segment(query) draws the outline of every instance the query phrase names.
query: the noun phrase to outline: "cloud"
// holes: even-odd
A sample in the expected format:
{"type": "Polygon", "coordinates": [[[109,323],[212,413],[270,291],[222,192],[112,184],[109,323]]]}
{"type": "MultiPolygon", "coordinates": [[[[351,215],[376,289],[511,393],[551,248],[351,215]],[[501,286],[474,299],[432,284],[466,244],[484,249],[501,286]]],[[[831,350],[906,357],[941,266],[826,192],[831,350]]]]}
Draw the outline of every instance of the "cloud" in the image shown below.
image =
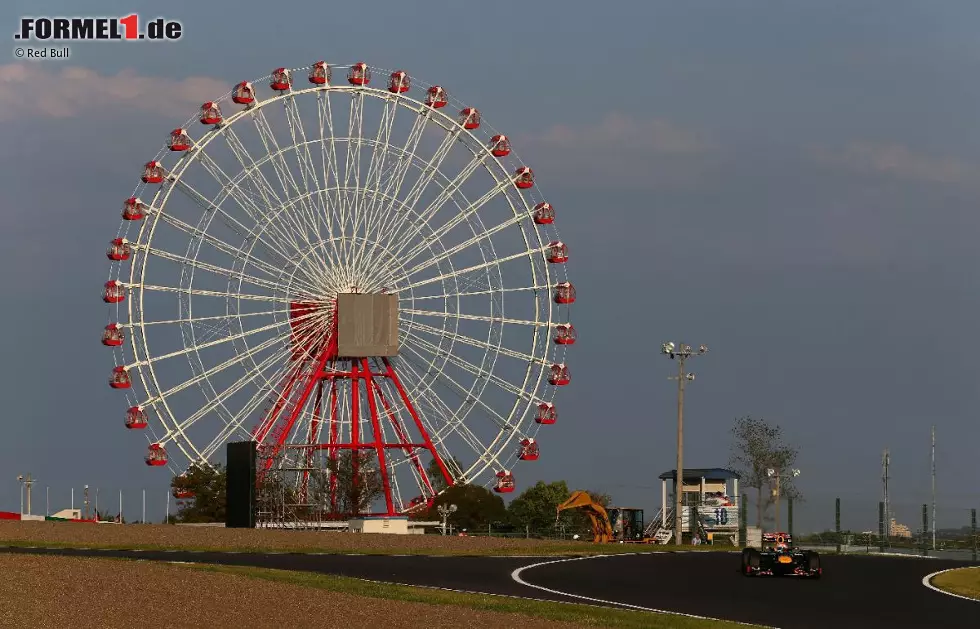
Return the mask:
{"type": "Polygon", "coordinates": [[[39,116],[63,119],[79,117],[96,110],[114,108],[171,116],[176,112],[192,111],[206,101],[218,98],[230,90],[229,82],[207,77],[190,77],[180,80],[141,76],[132,70],[125,70],[113,75],[103,75],[93,70],[78,66],[59,66],[59,70],[53,70],[50,65],[37,63],[0,64],[0,122],[21,120],[39,116]]]}
{"type": "Polygon", "coordinates": [[[810,150],[810,156],[819,163],[848,170],[861,174],[869,174],[930,183],[974,183],[980,171],[977,165],[953,158],[933,156],[917,153],[904,145],[896,144],[878,144],[855,142],[838,149],[828,149],[824,147],[815,147],[810,150]]]}
{"type": "Polygon", "coordinates": [[[523,153],[544,161],[548,171],[566,181],[587,181],[591,184],[610,184],[618,187],[647,188],[695,182],[721,153],[721,146],[704,133],[682,127],[664,118],[640,119],[616,112],[610,112],[594,124],[580,126],[556,125],[540,133],[522,137],[520,144],[523,153]]]}

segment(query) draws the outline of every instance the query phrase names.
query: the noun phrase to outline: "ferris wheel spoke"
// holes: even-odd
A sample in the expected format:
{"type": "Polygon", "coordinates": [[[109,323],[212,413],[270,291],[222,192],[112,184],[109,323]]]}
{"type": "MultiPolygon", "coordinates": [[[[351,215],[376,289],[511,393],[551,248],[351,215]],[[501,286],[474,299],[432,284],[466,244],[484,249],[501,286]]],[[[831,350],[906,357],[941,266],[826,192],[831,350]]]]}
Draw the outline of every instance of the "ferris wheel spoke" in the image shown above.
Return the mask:
{"type": "MultiPolygon", "coordinates": [[[[347,146],[346,159],[344,173],[343,187],[353,191],[350,195],[345,194],[343,200],[346,210],[344,218],[350,222],[351,236],[356,236],[359,210],[359,190],[361,186],[361,177],[360,166],[363,141],[363,117],[364,93],[358,90],[351,93],[351,99],[348,123],[347,146]]],[[[352,252],[351,247],[346,245],[353,240],[345,238],[342,242],[343,246],[343,259],[346,264],[350,264],[352,260],[352,252]]],[[[342,233],[347,234],[346,220],[342,225],[342,233]]]]}
{"type": "Polygon", "coordinates": [[[398,152],[398,158],[385,185],[383,193],[386,199],[390,199],[389,204],[392,209],[398,208],[397,200],[407,175],[410,171],[418,153],[418,147],[428,123],[431,119],[431,111],[424,106],[415,120],[404,145],[398,152]]]}
{"type": "Polygon", "coordinates": [[[436,311],[413,309],[400,309],[401,313],[419,316],[433,317],[443,319],[450,317],[463,320],[468,320],[485,322],[548,328],[552,327],[551,323],[544,321],[536,321],[506,318],[504,317],[494,317],[483,315],[464,314],[460,313],[454,314],[441,311],[436,311]]]}
{"type": "MultiPolygon", "coordinates": [[[[443,329],[423,324],[414,320],[411,326],[411,330],[427,333],[439,338],[447,338],[466,345],[488,351],[496,352],[502,355],[535,364],[550,365],[548,361],[544,358],[534,356],[506,348],[501,345],[496,345],[443,329]]],[[[457,318],[454,314],[446,312],[446,318],[457,318]]]]}
{"type": "MultiPolygon", "coordinates": [[[[226,173],[210,158],[200,160],[202,165],[222,188],[222,200],[231,198],[239,205],[254,225],[260,224],[260,218],[266,216],[269,210],[276,207],[283,207],[283,202],[260,169],[261,164],[254,159],[248,149],[234,131],[229,129],[225,137],[228,146],[243,169],[239,176],[233,178],[226,173]],[[241,186],[245,178],[261,199],[261,204],[241,186]]],[[[238,221],[229,216],[220,203],[215,208],[243,228],[248,236],[256,239],[263,244],[263,248],[271,248],[284,258],[289,249],[282,244],[287,243],[296,253],[303,250],[301,242],[306,235],[295,225],[268,222],[262,238],[257,237],[256,230],[249,230],[238,221]],[[268,237],[277,238],[282,242],[265,242],[268,237]]],[[[283,152],[276,147],[274,151],[270,148],[262,163],[270,162],[278,174],[276,158],[284,163],[283,152]]],[[[258,117],[252,117],[257,127],[261,128],[258,117]]],[[[236,233],[240,233],[238,229],[229,225],[236,233]]],[[[309,245],[308,236],[304,238],[309,245]]],[[[261,120],[265,120],[264,113],[261,120]]]]}
{"type": "MultiPolygon", "coordinates": [[[[344,222],[343,217],[344,207],[340,192],[341,181],[339,161],[336,148],[336,136],[334,128],[332,106],[329,91],[322,91],[317,93],[321,155],[324,177],[324,189],[330,189],[331,174],[336,188],[336,192],[330,205],[331,211],[328,216],[326,211],[321,219],[328,225],[328,232],[331,238],[331,246],[336,258],[340,259],[340,250],[335,244],[334,236],[335,214],[337,218],[338,225],[342,234],[344,222]],[[329,138],[329,142],[325,141],[324,136],[325,132],[329,138]]],[[[331,195],[327,194],[328,200],[331,195]]]]}
{"type": "Polygon", "coordinates": [[[369,198],[365,198],[362,212],[365,241],[355,253],[353,259],[353,264],[358,267],[363,266],[366,255],[368,235],[373,233],[373,229],[377,223],[385,219],[384,205],[380,203],[381,195],[377,194],[381,189],[381,183],[388,160],[388,152],[393,128],[397,112],[399,108],[397,103],[386,99],[382,114],[382,117],[372,149],[371,157],[364,185],[365,191],[374,191],[369,198]]]}
{"type": "MultiPolygon", "coordinates": [[[[274,338],[265,341],[247,351],[242,353],[231,359],[222,362],[217,365],[186,381],[159,394],[156,398],[160,399],[167,398],[187,389],[229,368],[234,366],[259,353],[283,341],[279,338],[274,338]]],[[[152,371],[152,365],[150,367],[152,371]]]]}
{"type": "MultiPolygon", "coordinates": [[[[223,209],[220,204],[213,204],[190,184],[182,180],[178,180],[175,187],[207,211],[213,211],[222,218],[222,222],[230,229],[244,239],[254,239],[264,252],[271,254],[274,258],[278,258],[288,265],[289,260],[283,247],[267,241],[264,237],[250,234],[251,230],[223,209]]],[[[223,185],[225,199],[231,197],[252,220],[257,222],[257,218],[245,206],[250,204],[251,200],[234,181],[222,183],[217,174],[212,173],[220,185],[223,185]],[[233,191],[240,192],[237,196],[233,191]]],[[[294,247],[298,252],[299,248],[293,240],[294,247]]],[[[206,163],[207,159],[198,161],[206,163]]],[[[257,212],[261,215],[261,209],[257,212]]]]}
{"type": "MultiPolygon", "coordinates": [[[[160,355],[131,364],[128,368],[136,367],[144,365],[155,364],[171,358],[183,356],[187,354],[238,340],[244,339],[253,335],[271,331],[285,326],[288,327],[290,323],[284,322],[276,322],[267,325],[199,344],[192,345],[181,350],[160,355]]],[[[280,340],[286,339],[288,335],[284,335],[280,340]]]]}
{"type": "MultiPolygon", "coordinates": [[[[417,223],[428,223],[433,220],[442,207],[457,194],[465,200],[465,196],[460,192],[460,188],[473,173],[485,163],[486,159],[490,154],[488,148],[479,152],[474,152],[472,158],[461,170],[439,193],[433,201],[425,209],[418,213],[417,223]]],[[[468,204],[466,208],[447,223],[455,226],[480,209],[509,187],[510,182],[506,180],[499,183],[493,188],[476,201],[468,204]]],[[[438,238],[449,230],[444,227],[434,230],[433,238],[438,238]]],[[[397,256],[402,255],[402,250],[410,243],[410,239],[405,239],[406,244],[396,251],[397,256]]],[[[392,239],[397,240],[398,233],[393,233],[392,239]]],[[[414,256],[410,252],[407,259],[411,260],[414,256]]]]}
{"type": "Polygon", "coordinates": [[[186,256],[154,248],[139,246],[147,255],[189,266],[197,270],[205,271],[222,277],[238,279],[254,286],[276,291],[281,288],[277,282],[258,278],[243,272],[234,271],[220,266],[208,263],[186,256]]]}
{"type": "MultiPolygon", "coordinates": [[[[294,176],[272,128],[263,110],[259,110],[253,117],[256,128],[267,153],[276,157],[271,162],[287,199],[295,195],[300,210],[299,215],[303,217],[302,230],[298,224],[296,230],[305,240],[307,244],[313,244],[309,233],[310,229],[318,236],[314,239],[319,240],[319,234],[314,217],[318,214],[310,202],[307,192],[308,186],[301,187],[294,176]]],[[[290,134],[294,138],[293,151],[297,161],[300,165],[300,172],[303,173],[299,147],[295,142],[295,130],[289,115],[287,105],[287,125],[290,129],[290,134]]]]}
{"type": "MultiPolygon", "coordinates": [[[[441,165],[459,139],[462,129],[462,125],[457,125],[452,132],[446,134],[430,160],[422,169],[417,179],[406,195],[404,203],[405,207],[415,207],[427,188],[440,172],[441,165]]],[[[388,234],[392,235],[399,232],[409,213],[401,213],[392,224],[388,234]]]]}
{"type": "MultiPolygon", "coordinates": [[[[460,368],[478,378],[486,378],[488,382],[492,382],[504,391],[521,397],[532,402],[534,398],[521,388],[493,374],[491,370],[484,369],[456,355],[449,353],[412,332],[406,332],[406,336],[412,339],[428,351],[440,357],[445,357],[448,363],[460,368]]],[[[497,414],[503,421],[502,427],[515,428],[509,422],[497,414]]]]}
{"type": "Polygon", "coordinates": [[[245,263],[250,264],[258,270],[264,271],[273,279],[277,279],[282,272],[282,268],[269,263],[248,253],[242,249],[230,244],[214,235],[202,232],[195,227],[167,213],[158,213],[159,219],[169,225],[193,238],[197,238],[210,245],[217,251],[236,259],[240,259],[245,263]]]}
{"type": "MultiPolygon", "coordinates": [[[[492,189],[479,199],[444,224],[433,230],[432,238],[440,239],[454,228],[466,221],[509,186],[509,182],[505,182],[492,189]]],[[[520,222],[520,217],[513,217],[490,230],[487,230],[460,244],[453,247],[443,255],[451,255],[487,238],[491,235],[520,222]]],[[[414,259],[425,250],[421,244],[417,244],[405,254],[404,249],[412,243],[408,238],[401,248],[396,250],[395,255],[407,261],[414,259]]],[[[426,268],[424,265],[419,268],[426,268]]]]}
{"type": "Polygon", "coordinates": [[[531,286],[508,288],[497,288],[477,291],[473,291],[454,293],[447,293],[434,295],[414,296],[410,298],[403,298],[399,301],[411,302],[412,301],[441,300],[454,299],[458,297],[489,296],[508,293],[532,291],[549,291],[552,287],[545,285],[533,285],[531,286]]]}
{"type": "MultiPolygon", "coordinates": [[[[285,352],[278,352],[271,355],[259,363],[258,367],[237,380],[224,390],[211,399],[197,411],[181,421],[175,423],[173,427],[168,430],[165,438],[169,438],[174,435],[183,435],[189,428],[219,407],[224,405],[224,401],[246,386],[255,381],[266,369],[282,362],[285,352]]],[[[261,386],[253,398],[258,395],[261,404],[262,392],[261,386]]],[[[152,404],[154,401],[149,401],[144,404],[152,404]]],[[[205,458],[209,456],[198,452],[205,458]]],[[[234,423],[230,421],[226,426],[234,423]]]]}
{"type": "Polygon", "coordinates": [[[227,291],[217,291],[145,284],[140,285],[123,283],[122,285],[127,288],[138,288],[144,291],[168,292],[194,296],[212,297],[216,297],[246,301],[262,301],[289,304],[290,300],[286,297],[269,296],[239,293],[231,293],[227,291]]]}
{"type": "MultiPolygon", "coordinates": [[[[278,378],[289,370],[290,365],[282,365],[281,356],[274,354],[260,364],[249,374],[238,380],[221,394],[223,400],[250,385],[261,378],[267,386],[256,386],[255,392],[238,413],[233,414],[230,420],[226,423],[215,437],[203,450],[204,458],[209,458],[237,431],[242,431],[245,420],[259,408],[267,397],[267,392],[278,378]],[[276,365],[281,365],[270,377],[262,376],[262,373],[276,365]]],[[[192,417],[187,419],[180,429],[185,430],[205,416],[216,406],[217,402],[210,402],[192,417]]]]}
{"type": "MultiPolygon", "coordinates": [[[[460,437],[462,441],[471,447],[475,453],[482,456],[487,451],[486,447],[465,423],[458,421],[451,421],[445,420],[442,428],[434,430],[431,425],[427,425],[430,436],[437,448],[443,444],[447,431],[460,437]]],[[[419,388],[417,398],[425,403],[430,407],[432,416],[455,419],[457,414],[434,392],[431,386],[427,387],[422,386],[423,381],[413,361],[406,356],[399,362],[416,378],[419,388]]],[[[462,393],[462,399],[467,400],[471,397],[466,389],[441,372],[438,372],[435,377],[456,394],[462,393]]],[[[410,348],[411,353],[415,354],[424,364],[417,367],[426,372],[427,359],[414,349],[410,348]]],[[[443,446],[444,452],[441,456],[447,466],[452,459],[451,453],[443,446]]],[[[428,418],[429,412],[422,415],[428,418]]],[[[463,470],[458,470],[462,476],[463,470]]]]}
{"type": "MultiPolygon", "coordinates": [[[[138,326],[175,325],[204,322],[205,321],[215,321],[236,319],[248,317],[269,317],[282,312],[275,310],[244,313],[239,314],[235,313],[219,315],[189,318],[184,318],[164,320],[144,321],[139,322],[138,326]]],[[[119,327],[132,327],[136,324],[118,323],[119,327]]]]}
{"type": "MultiPolygon", "coordinates": [[[[485,270],[505,263],[511,261],[543,253],[548,247],[538,249],[530,250],[491,260],[486,262],[461,269],[451,274],[443,274],[400,287],[402,290],[413,290],[426,285],[444,280],[446,278],[469,273],[476,271],[485,270]]],[[[412,274],[430,267],[438,262],[432,262],[432,263],[420,265],[413,269],[412,274]]],[[[392,280],[392,284],[398,284],[403,281],[407,280],[410,274],[404,274],[401,276],[392,280]]]]}

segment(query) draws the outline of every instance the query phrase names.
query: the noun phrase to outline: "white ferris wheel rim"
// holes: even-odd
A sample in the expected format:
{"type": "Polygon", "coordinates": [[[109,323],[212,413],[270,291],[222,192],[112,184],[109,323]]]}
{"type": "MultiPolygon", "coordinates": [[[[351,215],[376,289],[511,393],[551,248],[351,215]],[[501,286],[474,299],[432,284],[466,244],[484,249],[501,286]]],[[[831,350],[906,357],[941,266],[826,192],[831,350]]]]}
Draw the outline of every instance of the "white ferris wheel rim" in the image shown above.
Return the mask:
{"type": "MultiPolygon", "coordinates": [[[[172,291],[181,294],[181,287],[153,287],[146,282],[147,262],[160,254],[152,249],[153,235],[160,221],[172,218],[167,213],[167,204],[175,191],[179,190],[189,196],[180,179],[190,167],[203,164],[208,157],[207,145],[221,138],[227,145],[230,143],[229,134],[234,133],[235,125],[250,120],[257,126],[260,124],[255,121],[264,115],[263,109],[282,102],[286,109],[300,98],[314,95],[329,102],[333,94],[349,95],[352,103],[354,99],[361,98],[361,114],[363,115],[363,98],[372,97],[383,101],[387,113],[391,105],[394,112],[409,110],[425,122],[423,124],[435,124],[446,134],[446,139],[455,136],[450,149],[460,145],[470,152],[472,160],[467,166],[485,169],[496,180],[501,189],[499,192],[511,192],[514,171],[510,166],[514,163],[523,164],[512,149],[508,159],[489,155],[485,149],[489,137],[500,135],[482,119],[479,129],[466,129],[454,118],[441,109],[426,107],[424,103],[404,93],[395,93],[379,87],[371,87],[367,85],[311,85],[310,87],[298,88],[294,83],[291,89],[265,98],[258,98],[258,89],[255,94],[255,103],[225,117],[221,126],[207,129],[203,134],[190,134],[194,140],[194,150],[178,155],[173,169],[168,169],[167,185],[140,183],[131,196],[136,198],[144,197],[152,199],[147,202],[149,213],[141,223],[135,239],[128,239],[134,249],[134,255],[143,248],[145,251],[138,266],[135,259],[129,264],[128,281],[125,281],[125,264],[114,264],[109,278],[123,282],[129,297],[122,303],[114,304],[119,314],[125,305],[126,320],[117,315],[116,321],[122,328],[132,332],[130,347],[113,348],[117,352],[117,365],[123,365],[128,372],[136,371],[145,394],[142,398],[132,397],[130,405],[152,410],[162,415],[160,423],[164,424],[165,431],[157,435],[155,421],[148,431],[154,434],[148,441],[162,445],[175,444],[190,462],[207,462],[232,434],[230,432],[219,432],[212,443],[200,448],[184,434],[186,420],[180,420],[167,403],[172,390],[166,390],[160,384],[153,365],[162,360],[175,357],[175,354],[190,355],[193,352],[200,358],[200,350],[212,343],[227,342],[227,338],[199,344],[195,342],[182,352],[154,356],[147,342],[146,325],[190,323],[192,330],[196,320],[191,317],[184,321],[147,321],[144,308],[144,294],[155,288],[173,289],[172,291]],[[132,357],[127,359],[126,350],[131,349],[132,357]],[[152,198],[147,193],[152,191],[152,198]]],[[[564,364],[564,347],[554,348],[553,359],[549,358],[550,337],[545,340],[545,351],[541,356],[535,354],[534,346],[529,354],[517,354],[519,358],[529,358],[522,385],[515,387],[510,382],[495,382],[505,390],[509,390],[514,395],[514,405],[506,417],[502,417],[504,427],[496,438],[485,446],[484,455],[479,455],[468,469],[462,470],[461,479],[470,481],[483,474],[487,469],[512,470],[514,455],[513,452],[507,461],[503,456],[512,442],[535,437],[535,433],[521,425],[529,422],[529,414],[538,404],[549,403],[554,398],[554,387],[549,388],[543,385],[550,364],[564,364]]],[[[527,258],[534,277],[543,272],[542,282],[535,282],[535,286],[508,288],[502,285],[496,289],[491,285],[487,291],[492,296],[495,292],[530,291],[536,294],[542,291],[550,295],[552,288],[561,281],[566,281],[564,263],[557,270],[549,264],[540,264],[539,258],[544,258],[550,242],[561,242],[554,225],[548,225],[547,236],[545,230],[531,223],[534,232],[529,234],[521,222],[526,222],[533,212],[535,198],[540,189],[536,182],[533,191],[521,191],[517,194],[503,194],[513,212],[514,223],[505,227],[520,227],[526,246],[524,251],[514,255],[513,258],[527,258]]],[[[299,162],[301,150],[309,151],[310,144],[322,145],[329,139],[332,146],[337,142],[345,142],[350,150],[350,145],[355,140],[359,151],[366,145],[371,145],[373,150],[381,147],[386,155],[390,151],[401,159],[407,159],[406,172],[415,162],[425,162],[413,152],[404,150],[408,148],[374,142],[370,138],[359,135],[356,138],[351,133],[346,137],[335,137],[336,130],[331,122],[329,138],[324,137],[323,121],[320,121],[320,137],[308,140],[303,119],[299,119],[299,128],[303,135],[302,143],[291,126],[290,131],[294,144],[277,146],[277,151],[270,150],[258,160],[249,157],[256,170],[264,164],[274,162],[277,159],[285,160],[291,152],[299,162]]],[[[565,323],[557,320],[557,309],[552,300],[536,301],[534,319],[528,321],[508,321],[505,317],[500,318],[500,324],[530,325],[534,329],[534,335],[544,334],[549,337],[556,327],[565,323]],[[539,306],[547,304],[547,309],[539,306]]],[[[261,239],[255,237],[246,253],[240,248],[229,245],[237,253],[245,253],[243,270],[237,274],[233,268],[228,275],[229,289],[225,297],[235,303],[250,297],[243,293],[232,293],[231,284],[237,279],[240,291],[246,276],[244,270],[250,262],[254,264],[251,251],[261,239]]],[[[352,191],[356,200],[358,192],[369,192],[377,198],[381,190],[364,188],[358,179],[355,186],[328,187],[329,173],[324,173],[324,186],[317,179],[315,189],[307,188],[307,197],[335,191],[346,195],[352,191]]],[[[437,155],[433,155],[425,167],[432,167],[431,177],[426,185],[433,184],[438,174],[444,182],[438,184],[441,197],[457,176],[446,175],[440,171],[441,161],[433,167],[437,155]]],[[[231,190],[226,194],[225,185],[215,199],[222,198],[213,209],[220,209],[221,204],[234,197],[234,191],[245,177],[252,177],[247,167],[231,179],[231,190]]],[[[267,220],[271,221],[278,212],[284,212],[305,201],[301,196],[289,197],[281,205],[269,208],[273,215],[267,220]]],[[[487,373],[492,375],[500,353],[509,351],[502,347],[502,340],[495,346],[477,346],[493,355],[487,373]]],[[[196,243],[192,237],[188,241],[188,256],[180,262],[191,269],[191,277],[199,268],[196,251],[192,257],[190,251],[196,243]]],[[[453,361],[452,349],[457,342],[466,343],[470,338],[451,338],[450,351],[446,352],[437,377],[442,376],[447,362],[453,361]]],[[[406,259],[412,261],[433,244],[425,241],[410,248],[406,259]]],[[[185,386],[209,384],[208,369],[186,381],[185,386]]],[[[469,218],[481,219],[472,206],[463,208],[455,201],[457,208],[469,218]]],[[[270,376],[261,376],[266,386],[275,386],[283,369],[270,376]]],[[[166,144],[153,160],[167,164],[166,155],[172,155],[166,144]]],[[[133,221],[124,221],[117,237],[127,238],[133,221]]],[[[457,331],[459,327],[459,320],[467,318],[460,313],[445,312],[446,318],[455,318],[457,331]]],[[[481,246],[481,254],[488,269],[492,266],[502,264],[498,258],[487,260],[481,246]]],[[[479,394],[459,422],[451,423],[464,424],[462,420],[479,405],[479,394]]],[[[230,103],[233,91],[212,102],[221,105],[230,103]]],[[[449,104],[458,112],[467,107],[449,97],[449,104]]],[[[238,329],[244,331],[241,318],[262,313],[237,314],[238,329]]],[[[424,89],[430,86],[411,77],[413,90],[421,86],[424,89]]],[[[195,126],[197,115],[190,119],[181,127],[186,130],[195,126]]],[[[483,379],[481,394],[494,379],[489,375],[483,379]]],[[[432,430],[433,443],[441,444],[440,431],[432,430]]],[[[253,353],[247,355],[260,375],[264,370],[255,362],[253,353]]],[[[451,192],[436,211],[449,204],[456,191],[451,192]]],[[[301,77],[306,68],[297,68],[290,71],[294,77],[301,77]]],[[[207,225],[197,242],[197,251],[205,241],[207,225]]],[[[456,279],[469,269],[455,270],[448,278],[456,279]]],[[[391,72],[377,67],[370,67],[384,78],[391,72]]],[[[330,65],[331,70],[345,70],[355,65],[330,65]]],[[[269,75],[250,82],[254,87],[272,77],[269,75]]],[[[411,315],[424,311],[409,309],[402,312],[411,315]]],[[[386,200],[394,204],[400,203],[396,195],[386,200]]],[[[426,282],[441,281],[445,285],[446,275],[426,282]]],[[[442,228],[433,229],[426,221],[425,224],[434,235],[442,228]]],[[[416,208],[408,207],[403,216],[409,216],[416,208]]],[[[239,337],[247,347],[247,333],[239,337]]],[[[223,407],[220,402],[211,410],[217,412],[223,407]]],[[[475,236],[476,241],[464,246],[479,245],[479,236],[475,236]]],[[[194,294],[191,288],[186,291],[188,300],[194,294]]],[[[288,295],[279,300],[280,303],[289,303],[288,295]]],[[[424,344],[418,337],[409,337],[419,344],[424,344]]],[[[202,213],[198,229],[208,213],[202,213]]],[[[208,224],[219,212],[211,212],[208,224]]],[[[200,198],[206,202],[213,204],[206,195],[200,198]]],[[[483,236],[489,238],[490,232],[484,228],[483,236]]],[[[430,391],[436,380],[434,377],[429,384],[430,391]]],[[[415,321],[413,318],[408,322],[410,330],[415,321]]],[[[254,413],[241,419],[254,419],[254,413]]],[[[448,459],[453,452],[442,452],[448,459]]],[[[408,245],[404,245],[398,250],[403,253],[408,245]]],[[[480,380],[475,381],[470,390],[476,387],[480,380]]],[[[468,173],[463,179],[464,182],[473,172],[468,173]]],[[[435,367],[435,360],[427,366],[435,367]]],[[[207,412],[194,420],[207,416],[207,412]]],[[[456,298],[467,293],[457,293],[456,298]]],[[[450,296],[448,289],[443,296],[450,296]]],[[[290,278],[290,286],[296,278],[290,278]]],[[[283,286],[274,286],[273,291],[283,286]]],[[[215,396],[219,393],[212,387],[215,396]]],[[[333,164],[339,169],[340,163],[333,164]]],[[[345,170],[350,166],[345,162],[345,170]]],[[[410,277],[411,273],[406,273],[405,277],[410,277]]],[[[414,305],[414,297],[409,298],[414,305]]],[[[409,284],[410,291],[415,288],[409,284]]],[[[438,351],[432,355],[438,357],[438,351]]],[[[132,390],[126,394],[132,396],[132,390]]],[[[276,322],[274,326],[283,324],[276,322]]]]}

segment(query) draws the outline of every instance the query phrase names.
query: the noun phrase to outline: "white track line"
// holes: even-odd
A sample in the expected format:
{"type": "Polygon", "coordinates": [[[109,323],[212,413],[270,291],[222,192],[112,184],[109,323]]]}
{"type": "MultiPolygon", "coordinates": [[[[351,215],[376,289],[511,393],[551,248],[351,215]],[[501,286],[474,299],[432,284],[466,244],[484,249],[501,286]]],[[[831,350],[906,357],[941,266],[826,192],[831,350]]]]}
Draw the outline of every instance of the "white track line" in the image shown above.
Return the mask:
{"type": "Polygon", "coordinates": [[[612,555],[599,555],[555,560],[536,563],[516,569],[511,574],[512,579],[519,584],[553,594],[587,601],[598,604],[616,606],[640,611],[671,615],[717,622],[730,622],[736,624],[750,626],[759,626],[746,623],[667,610],[646,607],[569,593],[544,587],[527,582],[521,577],[521,573],[530,569],[547,565],[594,559],[598,559],[621,556],[630,556],[654,554],[664,554],[662,553],[624,553],[612,555]]]}
{"type": "MultiPolygon", "coordinates": [[[[939,588],[933,585],[931,582],[933,578],[941,574],[955,570],[963,569],[961,568],[953,568],[934,572],[922,578],[922,583],[925,587],[945,595],[973,602],[975,603],[980,602],[976,599],[952,593],[939,588]]],[[[972,569],[980,570],[980,568],[974,568],[972,569]]]]}

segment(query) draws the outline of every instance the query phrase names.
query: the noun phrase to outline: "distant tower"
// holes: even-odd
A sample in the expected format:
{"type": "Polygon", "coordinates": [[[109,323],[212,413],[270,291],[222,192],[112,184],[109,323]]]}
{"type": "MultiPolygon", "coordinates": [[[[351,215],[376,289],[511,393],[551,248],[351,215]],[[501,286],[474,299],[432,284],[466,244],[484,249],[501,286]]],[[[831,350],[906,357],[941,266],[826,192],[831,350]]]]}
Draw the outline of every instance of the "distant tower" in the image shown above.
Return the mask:
{"type": "Polygon", "coordinates": [[[888,449],[885,449],[882,457],[882,470],[883,496],[885,520],[885,535],[887,539],[891,536],[891,512],[889,498],[889,473],[890,457],[888,449]]]}

